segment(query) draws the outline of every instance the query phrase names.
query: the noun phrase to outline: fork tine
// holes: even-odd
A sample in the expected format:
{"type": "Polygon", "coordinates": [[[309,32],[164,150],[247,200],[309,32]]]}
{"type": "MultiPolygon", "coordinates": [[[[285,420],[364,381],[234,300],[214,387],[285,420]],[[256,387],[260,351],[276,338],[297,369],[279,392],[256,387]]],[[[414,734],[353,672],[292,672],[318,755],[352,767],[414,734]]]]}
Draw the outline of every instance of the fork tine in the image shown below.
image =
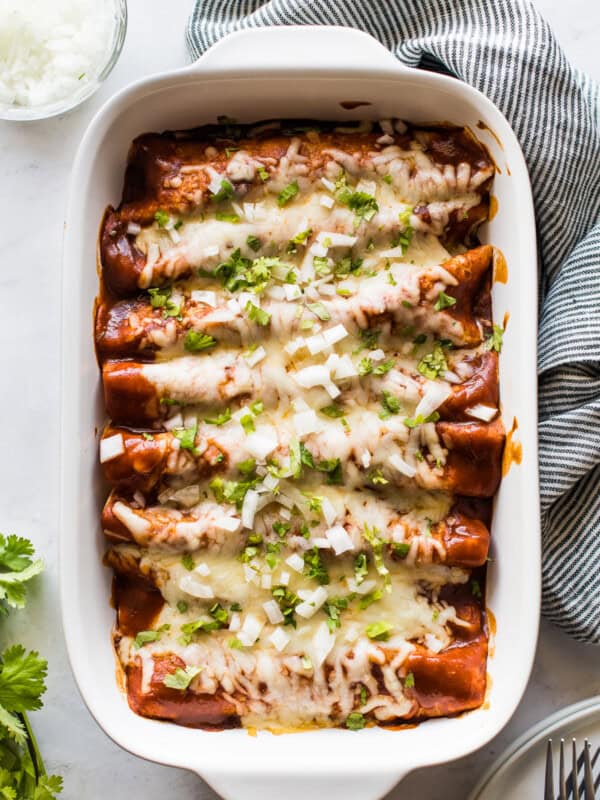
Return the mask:
{"type": "Polygon", "coordinates": [[[559,800],[567,800],[567,795],[565,775],[564,750],[564,740],[562,737],[560,741],[559,766],[559,800]]]}
{"type": "Polygon", "coordinates": [[[595,793],[590,754],[590,745],[587,739],[584,742],[584,779],[585,795],[584,793],[585,800],[595,800],[595,793]]]}
{"type": "Polygon", "coordinates": [[[552,739],[549,739],[547,743],[546,758],[545,783],[544,796],[544,800],[555,800],[553,778],[553,767],[552,744],[552,739]]]}
{"type": "Polygon", "coordinates": [[[573,800],[580,800],[579,784],[578,777],[579,766],[577,756],[576,743],[576,739],[572,738],[572,767],[571,780],[573,796],[573,800]]]}

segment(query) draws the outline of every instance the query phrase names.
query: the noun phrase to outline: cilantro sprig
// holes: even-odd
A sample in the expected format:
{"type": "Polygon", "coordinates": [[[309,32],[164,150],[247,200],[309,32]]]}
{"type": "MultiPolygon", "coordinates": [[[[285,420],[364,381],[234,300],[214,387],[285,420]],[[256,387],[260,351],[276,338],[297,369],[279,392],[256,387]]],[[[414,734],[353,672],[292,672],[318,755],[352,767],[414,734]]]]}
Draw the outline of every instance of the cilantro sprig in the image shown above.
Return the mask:
{"type": "MultiPolygon", "coordinates": [[[[0,797],[17,800],[53,800],[62,789],[62,777],[47,774],[27,713],[41,708],[43,695],[46,689],[47,663],[36,651],[27,651],[21,644],[15,644],[5,649],[0,656],[0,797]]],[[[0,534],[0,613],[6,615],[10,608],[24,608],[28,582],[43,570],[43,561],[34,558],[34,547],[28,539],[12,535],[6,536],[0,534]]]]}

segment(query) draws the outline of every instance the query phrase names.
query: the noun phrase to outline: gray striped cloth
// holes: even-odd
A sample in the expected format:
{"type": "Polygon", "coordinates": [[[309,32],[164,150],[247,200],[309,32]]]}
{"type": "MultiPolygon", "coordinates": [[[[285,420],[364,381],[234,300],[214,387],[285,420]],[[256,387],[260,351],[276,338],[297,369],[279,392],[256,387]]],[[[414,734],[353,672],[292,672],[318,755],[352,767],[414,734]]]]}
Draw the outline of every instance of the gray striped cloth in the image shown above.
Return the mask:
{"type": "Polygon", "coordinates": [[[568,63],[552,32],[530,3],[505,0],[300,0],[197,0],[186,31],[189,50],[195,59],[222,36],[236,29],[270,25],[324,24],[353,26],[372,34],[407,65],[445,71],[481,90],[500,108],[513,127],[525,155],[533,187],[542,265],[540,278],[541,298],[539,341],[539,428],[543,541],[543,611],[546,616],[576,639],[600,644],[600,146],[598,86],[568,63]]]}

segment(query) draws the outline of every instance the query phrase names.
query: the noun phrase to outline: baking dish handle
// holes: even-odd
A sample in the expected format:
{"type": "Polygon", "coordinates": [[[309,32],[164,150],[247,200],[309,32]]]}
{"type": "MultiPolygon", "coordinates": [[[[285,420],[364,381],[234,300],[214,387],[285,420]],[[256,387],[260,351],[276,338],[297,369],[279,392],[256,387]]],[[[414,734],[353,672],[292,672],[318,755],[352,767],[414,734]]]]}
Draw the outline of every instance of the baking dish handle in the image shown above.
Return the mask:
{"type": "Polygon", "coordinates": [[[387,773],[380,775],[368,771],[368,765],[365,765],[367,772],[358,775],[353,771],[340,775],[337,771],[330,774],[310,774],[310,766],[303,773],[267,774],[263,773],[254,775],[240,774],[213,774],[203,771],[201,775],[224,800],[303,800],[324,800],[379,800],[396,786],[406,773],[393,774],[387,773]]]}
{"type": "Polygon", "coordinates": [[[188,68],[192,70],[209,68],[221,72],[264,72],[301,70],[305,72],[350,71],[359,73],[381,69],[405,72],[411,69],[401,64],[384,46],[371,36],[357,29],[340,26],[270,26],[235,31],[219,41],[188,68]]]}

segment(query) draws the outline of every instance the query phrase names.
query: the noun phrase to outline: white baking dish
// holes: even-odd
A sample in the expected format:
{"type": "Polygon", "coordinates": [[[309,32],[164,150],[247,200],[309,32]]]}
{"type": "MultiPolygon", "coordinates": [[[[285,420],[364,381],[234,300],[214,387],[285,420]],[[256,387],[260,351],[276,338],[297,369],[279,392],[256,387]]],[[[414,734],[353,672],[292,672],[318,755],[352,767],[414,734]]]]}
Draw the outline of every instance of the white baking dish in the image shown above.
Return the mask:
{"type": "Polygon", "coordinates": [[[406,68],[372,38],[352,29],[287,27],[247,31],[226,37],[191,67],[142,80],[120,92],[100,110],[86,132],[74,164],[66,230],[63,276],[63,347],[61,581],[64,628],[73,671],[85,702],[102,728],[121,746],[146,759],[195,770],[226,798],[305,800],[306,796],[368,800],[383,796],[406,772],[425,765],[455,759],[483,745],[505,725],[521,699],[530,671],[537,637],[540,587],[540,540],[538,502],[536,391],[536,245],[534,217],[527,171],[517,140],[503,116],[483,95],[454,79],[406,68]],[[210,733],[144,719],[133,714],[117,684],[110,634],[115,612],[109,605],[110,574],[100,563],[104,547],[98,515],[105,495],[97,467],[97,434],[104,416],[92,335],[92,308],[98,285],[95,267],[97,230],[105,205],[119,202],[126,156],[130,141],[141,132],[194,126],[213,120],[221,113],[245,121],[276,117],[340,119],[400,117],[414,121],[445,121],[469,125],[488,146],[499,168],[493,191],[498,200],[498,213],[483,230],[483,238],[503,249],[508,265],[508,283],[494,285],[495,319],[511,313],[501,360],[501,396],[507,429],[516,416],[524,460],[505,477],[497,500],[493,531],[493,559],[489,572],[487,601],[498,623],[489,666],[489,697],[484,708],[456,718],[435,720],[411,729],[394,731],[372,728],[356,733],[337,729],[276,736],[266,733],[252,737],[242,730],[210,733]],[[365,101],[357,110],[344,110],[341,101],[365,101]]]}

